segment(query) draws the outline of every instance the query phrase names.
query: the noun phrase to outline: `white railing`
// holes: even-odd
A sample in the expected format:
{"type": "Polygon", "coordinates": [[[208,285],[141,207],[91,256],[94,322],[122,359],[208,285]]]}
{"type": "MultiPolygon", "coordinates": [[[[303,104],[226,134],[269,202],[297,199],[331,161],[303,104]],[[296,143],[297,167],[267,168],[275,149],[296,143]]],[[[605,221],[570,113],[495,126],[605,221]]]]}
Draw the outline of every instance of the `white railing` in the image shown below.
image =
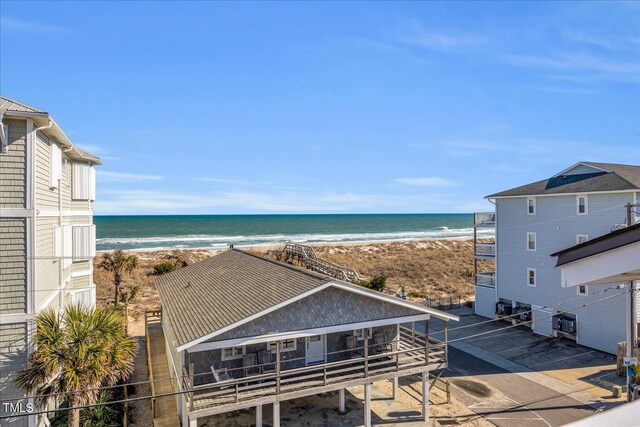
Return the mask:
{"type": "Polygon", "coordinates": [[[475,281],[476,285],[494,287],[496,282],[495,279],[495,272],[483,272],[481,273],[477,273],[476,276],[475,281]]]}
{"type": "Polygon", "coordinates": [[[496,247],[495,243],[476,243],[475,246],[475,256],[480,257],[495,257],[496,253],[496,247]]]}
{"type": "Polygon", "coordinates": [[[474,214],[474,226],[495,226],[496,216],[495,212],[478,212],[474,214]]]}

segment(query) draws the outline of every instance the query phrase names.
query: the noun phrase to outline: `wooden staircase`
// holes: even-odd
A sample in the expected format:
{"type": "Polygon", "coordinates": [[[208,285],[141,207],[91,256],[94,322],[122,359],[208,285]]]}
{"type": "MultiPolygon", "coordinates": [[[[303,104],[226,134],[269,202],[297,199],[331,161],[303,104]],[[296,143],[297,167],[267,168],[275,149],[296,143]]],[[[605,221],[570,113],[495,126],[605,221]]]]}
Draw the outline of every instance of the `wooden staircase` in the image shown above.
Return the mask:
{"type": "MultiPolygon", "coordinates": [[[[166,353],[165,339],[160,320],[161,316],[161,311],[146,311],[145,316],[146,340],[150,386],[152,395],[169,393],[177,391],[171,378],[166,353]]],[[[153,422],[153,427],[175,427],[180,426],[180,422],[177,410],[177,402],[175,396],[166,396],[151,399],[153,422]]]]}
{"type": "Polygon", "coordinates": [[[352,282],[360,280],[360,277],[355,269],[344,267],[324,259],[317,256],[313,247],[307,245],[293,244],[288,244],[281,250],[272,250],[268,252],[274,254],[278,260],[286,262],[293,260],[297,261],[304,267],[310,270],[338,279],[352,282]]]}

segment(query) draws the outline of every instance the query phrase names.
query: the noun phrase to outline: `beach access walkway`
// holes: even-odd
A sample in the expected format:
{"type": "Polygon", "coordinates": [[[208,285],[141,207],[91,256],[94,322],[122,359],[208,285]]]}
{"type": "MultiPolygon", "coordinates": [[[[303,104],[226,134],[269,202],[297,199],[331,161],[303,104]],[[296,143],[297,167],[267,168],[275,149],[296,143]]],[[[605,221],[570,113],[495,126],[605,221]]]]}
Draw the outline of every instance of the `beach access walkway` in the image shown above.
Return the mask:
{"type": "MultiPolygon", "coordinates": [[[[160,312],[149,311],[145,313],[145,320],[147,355],[151,395],[156,395],[174,392],[174,389],[170,377],[166,354],[165,338],[160,320],[160,312]]],[[[153,427],[172,427],[180,425],[180,421],[178,416],[176,398],[175,396],[165,396],[167,397],[151,398],[153,421],[153,427]]]]}

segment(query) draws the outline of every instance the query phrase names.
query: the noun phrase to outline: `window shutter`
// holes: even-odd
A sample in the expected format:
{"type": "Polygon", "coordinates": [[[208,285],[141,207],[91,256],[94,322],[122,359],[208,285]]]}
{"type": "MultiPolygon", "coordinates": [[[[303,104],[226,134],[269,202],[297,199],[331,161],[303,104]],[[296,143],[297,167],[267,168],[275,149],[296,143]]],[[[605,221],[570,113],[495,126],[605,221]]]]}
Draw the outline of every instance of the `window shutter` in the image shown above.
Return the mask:
{"type": "Polygon", "coordinates": [[[90,171],[91,167],[87,165],[79,164],[73,164],[72,189],[72,195],[73,199],[82,200],[90,200],[90,187],[89,183],[90,179],[90,171]]]}
{"type": "Polygon", "coordinates": [[[89,244],[89,256],[93,259],[96,255],[96,225],[92,225],[88,227],[90,230],[89,235],[90,239],[89,244]]]}
{"type": "Polygon", "coordinates": [[[95,171],[94,167],[90,166],[88,166],[88,198],[89,200],[94,201],[96,196],[96,178],[95,171]]]}
{"type": "Polygon", "coordinates": [[[56,143],[52,143],[50,147],[50,156],[51,160],[50,171],[50,188],[57,188],[59,179],[61,179],[62,167],[62,154],[60,149],[56,143]]]}
{"type": "Polygon", "coordinates": [[[0,153],[2,153],[6,152],[6,146],[7,148],[9,143],[8,140],[8,126],[0,122],[0,153]]]}
{"type": "Polygon", "coordinates": [[[73,226],[73,260],[78,261],[87,260],[91,258],[91,244],[92,238],[93,226],[73,226]]]}
{"type": "Polygon", "coordinates": [[[66,268],[72,264],[72,260],[73,254],[72,245],[73,235],[72,230],[72,226],[63,226],[63,233],[64,241],[63,245],[64,247],[63,254],[64,257],[63,262],[63,267],[66,268]]]}
{"type": "Polygon", "coordinates": [[[63,228],[58,226],[53,228],[54,234],[54,256],[57,261],[61,261],[60,257],[63,257],[63,228]]]}

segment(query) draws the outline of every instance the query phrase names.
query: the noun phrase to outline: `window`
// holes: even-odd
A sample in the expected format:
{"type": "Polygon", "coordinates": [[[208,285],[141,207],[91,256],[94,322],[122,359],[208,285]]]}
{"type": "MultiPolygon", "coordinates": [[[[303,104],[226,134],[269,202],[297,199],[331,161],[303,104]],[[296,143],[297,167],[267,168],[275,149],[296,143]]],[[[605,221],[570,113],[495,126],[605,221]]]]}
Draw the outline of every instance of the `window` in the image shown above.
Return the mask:
{"type": "Polygon", "coordinates": [[[577,287],[577,294],[580,295],[588,295],[588,290],[587,286],[583,285],[577,287]]]}
{"type": "Polygon", "coordinates": [[[51,163],[50,170],[50,188],[58,188],[58,184],[62,177],[62,153],[60,149],[56,143],[51,143],[50,150],[51,163]]]}
{"type": "MultiPolygon", "coordinates": [[[[358,341],[362,341],[363,340],[363,336],[362,334],[363,330],[362,329],[358,329],[353,331],[353,335],[356,336],[356,337],[358,341]]],[[[368,333],[367,331],[368,338],[372,338],[373,335],[372,328],[368,328],[368,333]]]]}
{"type": "MultiPolygon", "coordinates": [[[[280,352],[282,352],[295,351],[297,347],[295,338],[290,340],[284,340],[280,342],[280,352]]],[[[268,343],[268,349],[275,353],[276,351],[276,342],[272,342],[268,343]]]]}
{"type": "Polygon", "coordinates": [[[95,200],[95,170],[92,166],[84,164],[73,164],[72,189],[72,195],[73,199],[82,200],[95,200]]]}
{"type": "Polygon", "coordinates": [[[577,206],[577,214],[580,215],[586,215],[588,212],[588,199],[587,195],[579,195],[576,200],[577,206]]]}
{"type": "Polygon", "coordinates": [[[532,268],[528,268],[527,271],[527,280],[528,286],[536,287],[536,269],[532,268]]]}
{"type": "Polygon", "coordinates": [[[531,232],[527,232],[527,250],[530,251],[536,251],[536,233],[531,232]]]}
{"type": "Polygon", "coordinates": [[[536,213],[536,199],[534,198],[528,198],[527,201],[527,213],[530,215],[535,215],[536,213]]]}
{"type": "Polygon", "coordinates": [[[226,348],[222,349],[222,361],[237,359],[238,359],[242,358],[245,354],[246,350],[244,346],[240,347],[234,347],[226,348]]]}
{"type": "Polygon", "coordinates": [[[587,241],[588,241],[588,235],[582,234],[578,234],[576,237],[576,243],[579,244],[583,243],[587,241]]]}
{"type": "Polygon", "coordinates": [[[83,225],[81,226],[73,226],[73,261],[83,261],[91,259],[95,257],[95,225],[83,225]]]}

